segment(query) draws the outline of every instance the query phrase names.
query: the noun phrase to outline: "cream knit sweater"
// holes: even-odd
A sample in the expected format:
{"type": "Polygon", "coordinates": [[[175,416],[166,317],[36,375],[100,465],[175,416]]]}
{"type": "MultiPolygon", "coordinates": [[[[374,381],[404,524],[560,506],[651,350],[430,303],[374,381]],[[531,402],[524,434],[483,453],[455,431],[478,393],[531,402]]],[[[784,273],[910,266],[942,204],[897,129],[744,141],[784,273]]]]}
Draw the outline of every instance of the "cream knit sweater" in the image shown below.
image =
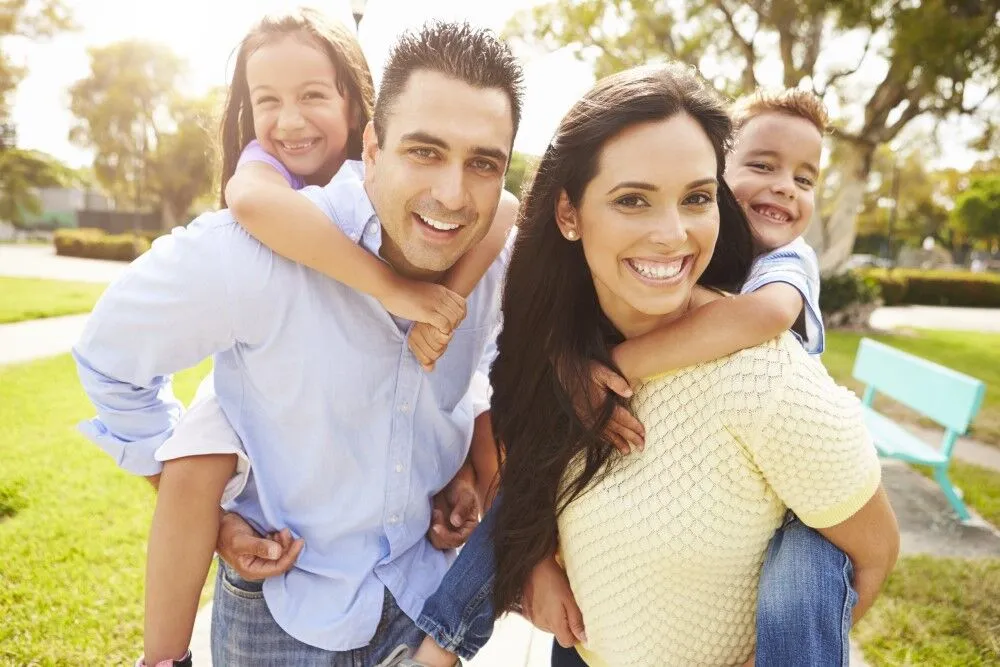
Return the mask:
{"type": "Polygon", "coordinates": [[[836,385],[820,364],[805,353],[790,333],[772,342],[649,381],[637,391],[631,406],[646,428],[646,451],[615,459],[610,473],[573,502],[558,520],[561,551],[574,594],[584,616],[589,644],[578,648],[588,665],[604,667],[718,666],[742,664],[754,649],[757,588],[766,548],[789,507],[808,525],[819,528],[835,525],[850,517],[872,497],[880,482],[880,467],[854,394],[836,385]]]}

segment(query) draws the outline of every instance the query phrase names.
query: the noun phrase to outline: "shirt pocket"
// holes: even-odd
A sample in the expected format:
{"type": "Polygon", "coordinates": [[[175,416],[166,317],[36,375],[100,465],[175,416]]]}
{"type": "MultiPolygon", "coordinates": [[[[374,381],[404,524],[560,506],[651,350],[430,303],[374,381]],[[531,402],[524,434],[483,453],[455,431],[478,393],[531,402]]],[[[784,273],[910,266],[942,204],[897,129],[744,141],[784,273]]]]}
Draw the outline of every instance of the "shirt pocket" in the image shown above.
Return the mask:
{"type": "Polygon", "coordinates": [[[488,336],[491,332],[490,326],[465,329],[457,329],[444,353],[438,360],[433,371],[429,375],[429,384],[437,405],[443,410],[450,412],[454,410],[468,391],[473,377],[482,359],[488,336]]]}

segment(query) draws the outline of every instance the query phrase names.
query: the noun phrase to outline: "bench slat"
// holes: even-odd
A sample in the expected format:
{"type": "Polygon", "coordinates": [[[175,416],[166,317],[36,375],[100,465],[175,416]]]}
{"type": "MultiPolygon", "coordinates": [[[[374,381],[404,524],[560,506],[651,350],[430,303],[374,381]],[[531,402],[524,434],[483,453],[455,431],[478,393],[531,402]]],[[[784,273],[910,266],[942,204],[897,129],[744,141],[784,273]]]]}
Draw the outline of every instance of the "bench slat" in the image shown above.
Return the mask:
{"type": "Polygon", "coordinates": [[[960,434],[966,432],[970,422],[981,406],[985,389],[984,384],[977,379],[865,337],[860,343],[852,376],[873,388],[960,434]]]}
{"type": "Polygon", "coordinates": [[[880,455],[926,465],[942,465],[948,462],[944,454],[908,432],[890,419],[865,406],[864,411],[864,420],[880,455]]]}

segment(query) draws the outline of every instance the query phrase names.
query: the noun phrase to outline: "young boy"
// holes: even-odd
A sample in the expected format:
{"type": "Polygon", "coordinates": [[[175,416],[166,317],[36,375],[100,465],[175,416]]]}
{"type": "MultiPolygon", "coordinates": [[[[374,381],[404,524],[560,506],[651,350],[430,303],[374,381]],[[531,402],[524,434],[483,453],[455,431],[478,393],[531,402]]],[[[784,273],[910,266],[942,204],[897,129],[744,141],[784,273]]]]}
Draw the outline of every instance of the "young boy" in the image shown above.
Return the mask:
{"type": "MultiPolygon", "coordinates": [[[[791,329],[811,355],[823,352],[824,332],[819,306],[819,278],[817,256],[801,237],[815,210],[815,181],[819,177],[822,140],[829,119],[820,99],[807,91],[789,89],[772,94],[759,91],[737,101],[732,109],[736,141],[727,161],[726,180],[745,210],[753,232],[755,260],[741,294],[705,305],[670,326],[618,345],[611,356],[630,384],[675,369],[715,359],[765,342],[791,329]]],[[[855,596],[842,577],[849,562],[844,554],[816,532],[791,517],[772,540],[764,566],[759,604],[757,664],[774,664],[771,655],[788,655],[791,649],[805,655],[828,654],[833,647],[846,650],[851,615],[843,613],[855,596]],[[822,579],[823,597],[803,590],[799,599],[776,605],[766,604],[768,596],[779,598],[782,589],[765,583],[791,579],[789,568],[809,568],[814,579],[822,579]],[[781,619],[763,610],[781,608],[781,619]]],[[[403,650],[385,663],[397,667],[436,667],[456,664],[456,654],[471,658],[488,638],[493,620],[486,590],[492,580],[492,546],[487,533],[490,515],[473,535],[453,569],[460,572],[457,581],[450,570],[438,592],[429,600],[417,624],[430,634],[411,660],[403,650]]],[[[643,446],[642,425],[622,407],[615,414],[606,434],[625,453],[643,446]]],[[[582,629],[573,628],[573,615],[579,616],[563,574],[549,576],[553,589],[568,597],[562,633],[583,640],[582,629]]],[[[597,368],[593,381],[627,398],[631,393],[628,384],[607,369],[597,368]]],[[[564,655],[554,646],[562,664],[573,664],[574,653],[564,655]]]]}

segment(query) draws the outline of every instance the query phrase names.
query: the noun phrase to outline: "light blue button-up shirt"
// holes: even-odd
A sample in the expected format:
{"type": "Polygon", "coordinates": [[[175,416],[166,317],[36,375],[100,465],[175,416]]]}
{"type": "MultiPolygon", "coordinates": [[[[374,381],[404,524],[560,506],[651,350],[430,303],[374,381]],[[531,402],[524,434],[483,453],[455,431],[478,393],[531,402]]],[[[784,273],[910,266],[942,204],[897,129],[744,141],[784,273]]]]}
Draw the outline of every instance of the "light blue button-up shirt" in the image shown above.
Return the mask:
{"type": "MultiPolygon", "coordinates": [[[[424,537],[430,523],[431,497],[453,477],[467,456],[475,416],[488,407],[488,367],[494,357],[500,294],[510,243],[469,298],[467,315],[433,373],[424,372],[406,346],[406,332],[376,300],[271,252],[247,234],[226,211],[206,214],[158,241],[105,291],[74,351],[83,387],[97,408],[97,417],[83,425],[84,432],[129,471],[146,476],[160,471],[153,452],[171,433],[183,409],[170,390],[170,375],[214,354],[215,390],[221,407],[244,444],[252,464],[250,482],[230,507],[265,532],[287,527],[306,544],[293,570],[264,582],[264,597],[277,623],[298,640],[332,651],[365,646],[375,634],[386,586],[406,614],[415,619],[428,596],[437,588],[452,556],[434,549],[424,537]]],[[[355,241],[377,256],[381,242],[381,227],[362,185],[362,165],[349,162],[327,187],[301,190],[355,241]]]]}

